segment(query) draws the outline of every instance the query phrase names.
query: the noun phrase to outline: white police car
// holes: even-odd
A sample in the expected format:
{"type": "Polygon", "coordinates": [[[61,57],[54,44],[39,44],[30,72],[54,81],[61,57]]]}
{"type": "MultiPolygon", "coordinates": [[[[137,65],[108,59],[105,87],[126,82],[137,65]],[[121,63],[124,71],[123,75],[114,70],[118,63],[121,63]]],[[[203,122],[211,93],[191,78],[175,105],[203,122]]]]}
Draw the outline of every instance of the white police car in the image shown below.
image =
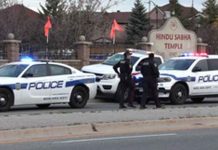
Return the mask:
{"type": "Polygon", "coordinates": [[[187,53],[179,57],[172,58],[167,61],[159,66],[160,73],[160,77],[158,85],[159,95],[160,98],[170,98],[170,101],[174,104],[184,104],[187,98],[191,98],[192,101],[198,103],[202,102],[205,97],[218,96],[218,55],[208,55],[204,53],[198,54],[187,53]]]}
{"type": "MultiPolygon", "coordinates": [[[[93,73],[97,76],[96,77],[98,88],[97,96],[115,96],[116,98],[116,94],[119,89],[118,88],[118,84],[120,80],[118,76],[113,69],[113,65],[114,65],[124,58],[123,57],[124,52],[120,52],[113,55],[104,61],[103,63],[85,66],[82,69],[83,72],[89,73],[93,73]]],[[[139,66],[140,62],[141,62],[148,57],[149,52],[147,52],[143,50],[131,49],[127,49],[130,50],[132,52],[131,59],[131,63],[133,67],[132,75],[135,76],[140,74],[140,70],[138,66],[139,66]]],[[[155,57],[154,59],[157,64],[158,65],[162,63],[163,63],[163,58],[159,55],[155,55],[155,57]]],[[[128,93],[128,89],[126,89],[126,93],[128,93]]],[[[138,85],[138,81],[136,84],[138,85]]],[[[136,91],[137,93],[140,91],[136,91]]],[[[138,90],[141,88],[137,89],[138,90]]]]}
{"type": "Polygon", "coordinates": [[[11,106],[17,105],[30,104],[36,104],[40,108],[47,108],[50,104],[59,103],[69,103],[70,106],[74,108],[83,108],[86,104],[88,99],[94,98],[96,94],[97,88],[96,81],[96,75],[84,73],[74,68],[64,64],[51,62],[13,62],[15,63],[10,63],[0,66],[0,110],[5,111],[9,110],[11,106]]]}

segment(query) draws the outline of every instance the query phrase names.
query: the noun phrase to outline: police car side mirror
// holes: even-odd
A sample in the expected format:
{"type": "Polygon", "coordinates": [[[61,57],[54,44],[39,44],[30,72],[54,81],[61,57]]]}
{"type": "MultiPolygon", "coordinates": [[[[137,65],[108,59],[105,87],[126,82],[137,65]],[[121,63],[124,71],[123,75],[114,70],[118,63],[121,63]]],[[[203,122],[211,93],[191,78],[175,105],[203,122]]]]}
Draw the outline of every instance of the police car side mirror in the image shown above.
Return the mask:
{"type": "Polygon", "coordinates": [[[28,78],[29,77],[33,77],[33,74],[31,73],[25,73],[23,76],[23,77],[28,78]]]}
{"type": "Polygon", "coordinates": [[[199,67],[194,67],[192,71],[193,72],[198,72],[203,70],[199,67]]]}

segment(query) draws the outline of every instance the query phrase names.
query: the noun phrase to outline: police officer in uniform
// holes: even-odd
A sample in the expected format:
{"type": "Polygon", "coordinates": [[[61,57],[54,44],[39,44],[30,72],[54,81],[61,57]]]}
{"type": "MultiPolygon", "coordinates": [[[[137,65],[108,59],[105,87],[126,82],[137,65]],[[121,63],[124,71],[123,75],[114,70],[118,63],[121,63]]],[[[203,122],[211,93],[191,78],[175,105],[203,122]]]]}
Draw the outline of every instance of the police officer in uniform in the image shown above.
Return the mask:
{"type": "Polygon", "coordinates": [[[157,80],[159,76],[159,71],[156,64],[154,62],[154,54],[152,53],[150,53],[148,59],[145,60],[141,65],[141,72],[143,76],[143,92],[141,100],[140,108],[142,109],[146,108],[145,104],[146,105],[150,99],[154,100],[156,105],[156,108],[161,108],[160,100],[158,98],[157,84],[157,80]]]}
{"type": "Polygon", "coordinates": [[[120,79],[120,81],[118,87],[119,106],[119,108],[126,108],[126,106],[124,104],[125,98],[124,100],[124,95],[126,90],[129,89],[128,96],[127,100],[129,108],[130,107],[135,108],[135,106],[133,104],[133,100],[135,96],[135,90],[134,81],[133,81],[131,73],[132,73],[132,68],[130,60],[131,56],[131,53],[128,49],[124,54],[124,59],[120,61],[116,64],[113,67],[114,70],[118,75],[120,79]],[[118,70],[119,67],[119,72],[118,70]]]}

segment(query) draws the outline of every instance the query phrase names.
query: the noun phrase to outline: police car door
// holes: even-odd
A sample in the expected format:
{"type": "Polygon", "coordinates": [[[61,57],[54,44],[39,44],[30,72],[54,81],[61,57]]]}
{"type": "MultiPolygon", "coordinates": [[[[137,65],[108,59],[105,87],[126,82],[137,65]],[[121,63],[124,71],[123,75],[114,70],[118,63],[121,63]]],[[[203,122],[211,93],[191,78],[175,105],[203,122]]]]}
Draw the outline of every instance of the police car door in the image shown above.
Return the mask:
{"type": "Polygon", "coordinates": [[[49,64],[50,75],[52,79],[56,82],[58,86],[55,88],[51,88],[51,97],[50,97],[52,102],[69,102],[70,96],[72,91],[72,87],[66,87],[66,83],[71,80],[73,72],[68,68],[67,67],[55,64],[49,64]]]}
{"type": "Polygon", "coordinates": [[[195,80],[194,82],[190,82],[191,87],[190,92],[191,95],[208,95],[206,94],[210,93],[212,86],[211,82],[208,81],[208,76],[210,76],[210,75],[208,71],[208,64],[207,59],[203,59],[201,60],[193,67],[192,72],[194,78],[195,76],[195,80]]]}
{"type": "Polygon", "coordinates": [[[52,85],[51,84],[52,79],[48,76],[48,72],[47,65],[46,63],[44,64],[36,64],[31,66],[23,75],[23,77],[22,77],[25,82],[28,83],[27,90],[23,95],[23,100],[25,104],[33,104],[48,103],[46,102],[50,96],[50,89],[52,85]]]}
{"type": "Polygon", "coordinates": [[[208,83],[209,81],[212,87],[210,90],[210,93],[208,94],[218,95],[218,58],[209,58],[208,61],[208,71],[209,69],[208,74],[210,75],[206,78],[208,78],[208,83]]]}

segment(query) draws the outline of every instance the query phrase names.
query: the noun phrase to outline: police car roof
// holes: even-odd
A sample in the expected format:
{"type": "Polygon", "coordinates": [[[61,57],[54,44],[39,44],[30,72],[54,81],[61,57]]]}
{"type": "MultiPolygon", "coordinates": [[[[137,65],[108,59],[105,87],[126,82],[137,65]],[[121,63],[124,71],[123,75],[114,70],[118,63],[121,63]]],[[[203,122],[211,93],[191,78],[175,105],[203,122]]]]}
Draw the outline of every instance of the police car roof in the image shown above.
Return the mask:
{"type": "Polygon", "coordinates": [[[217,58],[218,60],[218,55],[208,55],[206,56],[184,56],[174,57],[171,59],[198,59],[211,58],[217,58]]]}
{"type": "MultiPolygon", "coordinates": [[[[135,49],[130,49],[130,50],[132,54],[132,56],[139,57],[146,57],[144,56],[148,57],[148,54],[153,53],[148,51],[135,49]]],[[[120,52],[119,54],[124,54],[124,52],[120,52]]],[[[156,56],[162,57],[159,55],[153,54],[156,56]]]]}
{"type": "Polygon", "coordinates": [[[218,55],[208,55],[209,58],[218,58],[218,55]]]}
{"type": "Polygon", "coordinates": [[[67,65],[66,64],[53,62],[49,61],[33,61],[27,62],[29,61],[25,62],[27,61],[18,61],[20,62],[16,62],[6,63],[9,64],[17,64],[15,65],[24,64],[29,65],[40,64],[44,64],[48,63],[51,64],[55,64],[64,66],[71,67],[67,65]]]}
{"type": "Polygon", "coordinates": [[[7,64],[25,64],[29,65],[36,64],[44,64],[46,62],[34,61],[21,61],[17,62],[12,62],[7,64]]]}

